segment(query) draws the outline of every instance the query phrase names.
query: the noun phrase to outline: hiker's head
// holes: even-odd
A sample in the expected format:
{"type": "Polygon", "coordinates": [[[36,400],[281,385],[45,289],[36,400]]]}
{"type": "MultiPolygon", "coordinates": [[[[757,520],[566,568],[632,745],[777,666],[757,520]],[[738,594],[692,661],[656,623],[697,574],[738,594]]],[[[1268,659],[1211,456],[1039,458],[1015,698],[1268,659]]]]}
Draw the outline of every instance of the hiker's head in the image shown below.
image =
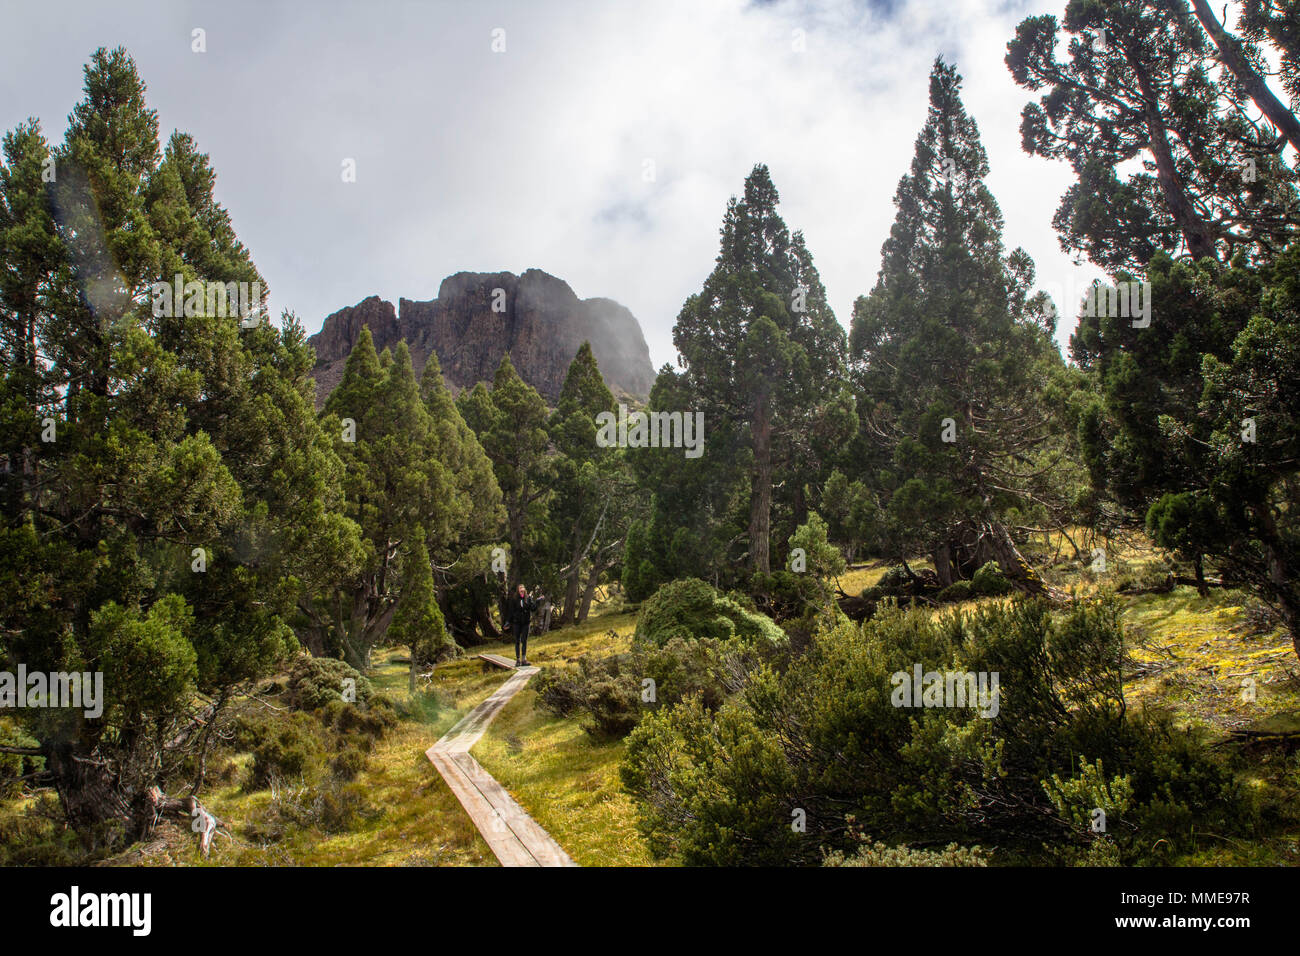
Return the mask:
{"type": "Polygon", "coordinates": [[[525,586],[521,582],[518,586],[518,592],[520,596],[526,595],[526,590],[525,586]]]}

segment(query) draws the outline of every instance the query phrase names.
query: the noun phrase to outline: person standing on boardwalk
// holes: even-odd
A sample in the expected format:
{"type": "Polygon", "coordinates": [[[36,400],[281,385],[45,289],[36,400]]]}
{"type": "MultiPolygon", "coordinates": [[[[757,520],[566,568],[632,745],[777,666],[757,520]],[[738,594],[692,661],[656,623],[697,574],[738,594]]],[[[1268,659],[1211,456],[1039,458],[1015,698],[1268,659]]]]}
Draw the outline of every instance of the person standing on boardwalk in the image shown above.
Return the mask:
{"type": "Polygon", "coordinates": [[[537,602],[528,593],[523,583],[518,585],[517,593],[506,600],[506,616],[514,635],[516,654],[516,666],[530,666],[526,658],[527,641],[531,616],[532,612],[537,609],[537,602]]]}

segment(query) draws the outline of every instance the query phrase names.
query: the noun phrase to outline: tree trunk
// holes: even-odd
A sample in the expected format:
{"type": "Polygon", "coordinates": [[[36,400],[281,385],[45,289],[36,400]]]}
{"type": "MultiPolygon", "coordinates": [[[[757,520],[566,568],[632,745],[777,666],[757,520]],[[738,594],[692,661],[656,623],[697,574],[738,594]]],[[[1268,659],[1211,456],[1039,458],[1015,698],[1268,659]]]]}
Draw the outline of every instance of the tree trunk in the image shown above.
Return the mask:
{"type": "Polygon", "coordinates": [[[485,605],[479,605],[476,609],[476,618],[479,626],[485,638],[491,638],[496,639],[501,637],[501,633],[497,628],[492,620],[489,612],[489,608],[485,605]]]}
{"type": "Polygon", "coordinates": [[[1204,574],[1203,561],[1203,556],[1198,553],[1194,559],[1194,570],[1197,590],[1200,597],[1205,599],[1209,594],[1208,588],[1204,574]]]}
{"type": "Polygon", "coordinates": [[[129,794],[122,793],[106,761],[77,753],[73,741],[61,741],[45,748],[46,768],[51,774],[69,825],[75,831],[85,834],[99,834],[106,826],[120,830],[120,836],[128,841],[139,835],[140,821],[132,809],[129,794]]]}
{"type": "Polygon", "coordinates": [[[564,602],[559,621],[561,627],[573,622],[578,602],[580,586],[580,576],[583,551],[580,544],[580,536],[575,531],[575,539],[569,571],[566,581],[566,588],[564,602]]]}
{"type": "Polygon", "coordinates": [[[950,559],[951,551],[949,544],[944,543],[932,552],[932,558],[939,581],[941,587],[949,587],[953,582],[953,574],[952,563],[950,559]]]}
{"type": "Polygon", "coordinates": [[[602,568],[599,562],[593,561],[591,570],[588,577],[587,585],[584,591],[576,623],[583,623],[587,618],[602,568]]]}
{"type": "Polygon", "coordinates": [[[988,526],[990,542],[997,557],[998,563],[1007,579],[1026,594],[1037,597],[1050,597],[1054,596],[1017,548],[1006,529],[1000,523],[988,526]]]}
{"type": "Polygon", "coordinates": [[[770,409],[765,396],[757,402],[751,430],[754,458],[751,489],[751,512],[749,526],[749,541],[751,566],[757,573],[770,574],[770,524],[772,480],[770,409]]]}
{"type": "Polygon", "coordinates": [[[1300,120],[1276,97],[1263,79],[1250,65],[1235,38],[1229,35],[1220,23],[1206,0],[1191,0],[1197,18],[1218,49],[1222,60],[1255,103],[1268,119],[1285,137],[1296,151],[1300,153],[1300,120]]]}
{"type": "Polygon", "coordinates": [[[1125,54],[1137,80],[1142,96],[1142,105],[1148,131],[1149,144],[1156,163],[1158,181],[1170,212],[1183,235],[1189,253],[1195,261],[1205,257],[1217,258],[1214,240],[1210,227],[1195,210],[1178,175],[1154,88],[1141,57],[1126,47],[1125,54]]]}

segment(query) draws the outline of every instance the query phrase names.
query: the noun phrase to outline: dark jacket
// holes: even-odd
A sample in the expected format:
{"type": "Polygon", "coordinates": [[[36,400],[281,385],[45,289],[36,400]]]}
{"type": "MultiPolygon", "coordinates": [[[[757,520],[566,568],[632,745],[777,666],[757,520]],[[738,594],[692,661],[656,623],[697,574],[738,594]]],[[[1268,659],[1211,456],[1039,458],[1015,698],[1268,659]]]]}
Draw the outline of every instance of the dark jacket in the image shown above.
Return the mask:
{"type": "Polygon", "coordinates": [[[529,596],[521,599],[517,591],[509,596],[506,601],[506,618],[509,623],[528,625],[532,613],[537,607],[537,601],[529,596]]]}

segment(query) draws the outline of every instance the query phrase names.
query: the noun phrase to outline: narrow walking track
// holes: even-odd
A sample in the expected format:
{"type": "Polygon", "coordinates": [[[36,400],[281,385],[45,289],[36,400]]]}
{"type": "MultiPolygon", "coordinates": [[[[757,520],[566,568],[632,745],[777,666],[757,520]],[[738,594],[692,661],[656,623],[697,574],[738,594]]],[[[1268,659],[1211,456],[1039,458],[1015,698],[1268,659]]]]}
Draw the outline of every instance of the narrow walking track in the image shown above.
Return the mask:
{"type": "Polygon", "coordinates": [[[567,854],[469,753],[500,710],[540,669],[534,666],[515,669],[507,660],[489,655],[480,655],[492,663],[515,671],[504,684],[451,728],[426,754],[471,818],[503,866],[577,866],[567,854]]]}

